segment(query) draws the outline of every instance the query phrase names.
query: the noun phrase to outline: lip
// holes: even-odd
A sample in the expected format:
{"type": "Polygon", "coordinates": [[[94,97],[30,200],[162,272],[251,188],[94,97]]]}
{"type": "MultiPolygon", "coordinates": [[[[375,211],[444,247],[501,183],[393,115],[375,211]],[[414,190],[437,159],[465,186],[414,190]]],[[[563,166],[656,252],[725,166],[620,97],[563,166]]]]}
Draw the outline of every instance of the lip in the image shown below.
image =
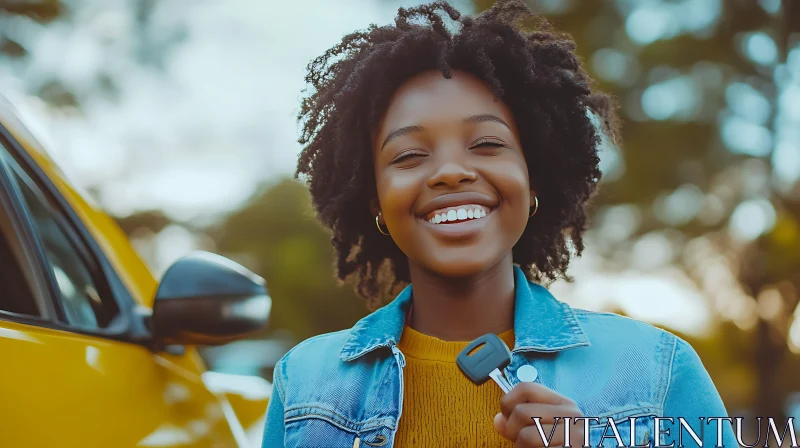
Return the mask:
{"type": "MultiPolygon", "coordinates": [[[[490,209],[487,215],[493,211],[497,205],[497,201],[490,197],[484,194],[476,192],[459,192],[446,194],[439,196],[427,203],[417,212],[417,217],[426,222],[423,217],[438,209],[473,204],[481,205],[490,209]]],[[[448,224],[448,226],[462,225],[459,222],[452,224],[448,224]]]]}

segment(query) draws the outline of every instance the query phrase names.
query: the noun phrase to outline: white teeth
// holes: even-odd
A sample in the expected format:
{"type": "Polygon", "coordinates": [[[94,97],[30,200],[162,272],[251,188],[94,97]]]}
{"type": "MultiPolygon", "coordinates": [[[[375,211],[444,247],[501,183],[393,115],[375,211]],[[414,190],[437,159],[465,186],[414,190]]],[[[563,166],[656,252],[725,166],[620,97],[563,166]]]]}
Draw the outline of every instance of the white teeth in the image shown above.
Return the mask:
{"type": "Polygon", "coordinates": [[[477,207],[473,209],[465,208],[452,209],[446,212],[438,213],[433,216],[430,220],[430,222],[435,224],[454,221],[461,221],[469,219],[476,219],[485,217],[488,213],[481,207],[477,207]]]}

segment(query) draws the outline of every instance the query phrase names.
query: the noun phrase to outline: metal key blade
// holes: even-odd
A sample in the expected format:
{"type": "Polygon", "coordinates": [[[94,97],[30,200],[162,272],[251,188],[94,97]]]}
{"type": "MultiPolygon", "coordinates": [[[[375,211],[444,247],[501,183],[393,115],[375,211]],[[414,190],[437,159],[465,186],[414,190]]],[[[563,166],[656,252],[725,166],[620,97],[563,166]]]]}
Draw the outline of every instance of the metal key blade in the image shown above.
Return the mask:
{"type": "Polygon", "coordinates": [[[492,378],[506,394],[512,388],[507,380],[503,375],[502,370],[511,363],[511,352],[502,340],[496,334],[490,333],[478,338],[468,344],[459,354],[456,360],[457,364],[464,374],[474,383],[480,385],[492,378]]]}
{"type": "Polygon", "coordinates": [[[506,394],[510,392],[511,386],[501,371],[495,368],[489,375],[500,387],[506,394]]]}

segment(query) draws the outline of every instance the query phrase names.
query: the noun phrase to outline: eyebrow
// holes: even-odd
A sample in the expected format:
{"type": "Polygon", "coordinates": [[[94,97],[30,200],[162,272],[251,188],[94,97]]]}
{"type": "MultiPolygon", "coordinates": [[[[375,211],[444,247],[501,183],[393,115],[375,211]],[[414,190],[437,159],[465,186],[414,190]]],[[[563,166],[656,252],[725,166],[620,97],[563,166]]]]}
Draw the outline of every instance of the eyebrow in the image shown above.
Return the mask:
{"type": "MultiPolygon", "coordinates": [[[[419,132],[425,129],[421,126],[407,126],[395,130],[389,133],[382,144],[381,149],[391,140],[412,133],[419,132]]],[[[495,122],[501,124],[510,129],[510,126],[503,120],[495,115],[487,114],[481,114],[468,117],[464,119],[464,123],[495,122]]]]}
{"type": "Polygon", "coordinates": [[[500,118],[494,115],[490,114],[483,114],[471,116],[465,119],[464,122],[467,123],[495,122],[503,125],[510,130],[510,126],[506,122],[500,118]]]}
{"type": "Polygon", "coordinates": [[[412,133],[419,132],[424,130],[424,128],[420,126],[409,126],[397,129],[389,133],[382,144],[381,151],[389,141],[396,138],[412,133]]]}

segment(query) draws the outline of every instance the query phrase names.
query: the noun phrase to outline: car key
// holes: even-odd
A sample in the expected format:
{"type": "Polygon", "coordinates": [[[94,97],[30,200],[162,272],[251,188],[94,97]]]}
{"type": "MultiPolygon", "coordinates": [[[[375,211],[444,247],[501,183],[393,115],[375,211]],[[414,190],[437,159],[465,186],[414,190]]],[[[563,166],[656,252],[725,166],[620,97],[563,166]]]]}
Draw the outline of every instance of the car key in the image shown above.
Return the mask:
{"type": "Polygon", "coordinates": [[[475,384],[481,385],[490,378],[494,380],[506,394],[513,388],[503,374],[501,370],[511,363],[511,352],[502,340],[496,334],[488,333],[470,342],[458,355],[456,359],[457,364],[464,374],[475,384]]]}

